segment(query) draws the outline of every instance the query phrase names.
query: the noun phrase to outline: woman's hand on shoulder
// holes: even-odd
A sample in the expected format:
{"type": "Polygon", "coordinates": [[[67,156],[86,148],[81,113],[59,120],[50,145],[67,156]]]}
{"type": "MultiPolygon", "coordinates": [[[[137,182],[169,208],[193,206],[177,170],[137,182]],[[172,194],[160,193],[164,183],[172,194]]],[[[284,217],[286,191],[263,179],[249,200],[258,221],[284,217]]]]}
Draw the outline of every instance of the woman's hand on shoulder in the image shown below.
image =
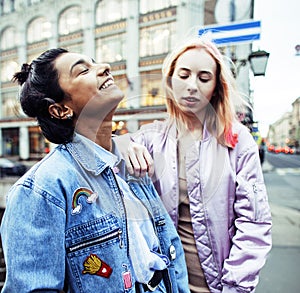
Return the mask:
{"type": "Polygon", "coordinates": [[[154,174],[154,165],[153,160],[151,156],[146,147],[142,145],[135,142],[131,141],[128,146],[127,150],[123,155],[128,171],[131,175],[133,175],[137,177],[144,177],[147,172],[150,177],[154,174]]]}

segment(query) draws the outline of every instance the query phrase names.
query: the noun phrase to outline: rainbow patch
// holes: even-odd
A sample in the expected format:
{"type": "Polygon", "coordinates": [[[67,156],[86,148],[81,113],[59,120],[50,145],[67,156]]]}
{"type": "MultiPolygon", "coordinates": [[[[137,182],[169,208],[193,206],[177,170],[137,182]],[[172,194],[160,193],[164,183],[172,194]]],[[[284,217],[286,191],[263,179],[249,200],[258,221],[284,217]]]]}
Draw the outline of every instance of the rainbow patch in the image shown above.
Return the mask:
{"type": "Polygon", "coordinates": [[[86,202],[90,204],[96,201],[97,196],[98,197],[97,193],[95,193],[91,190],[87,188],[81,187],[76,190],[73,195],[72,206],[72,214],[77,214],[81,212],[82,206],[80,202],[79,203],[79,198],[83,196],[84,197],[86,198],[86,202]]]}

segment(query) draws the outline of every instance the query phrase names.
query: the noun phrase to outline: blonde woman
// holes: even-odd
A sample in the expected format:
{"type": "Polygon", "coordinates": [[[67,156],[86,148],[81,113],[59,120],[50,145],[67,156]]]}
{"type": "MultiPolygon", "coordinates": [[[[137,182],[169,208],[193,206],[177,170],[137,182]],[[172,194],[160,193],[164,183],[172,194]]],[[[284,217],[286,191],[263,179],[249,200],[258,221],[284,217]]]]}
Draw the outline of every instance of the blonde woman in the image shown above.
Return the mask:
{"type": "Polygon", "coordinates": [[[143,126],[138,132],[131,136],[133,142],[124,154],[130,172],[138,174],[147,172],[147,165],[151,167],[151,162],[145,150],[136,155],[137,143],[145,146],[154,161],[154,184],[177,229],[183,244],[189,275],[189,285],[192,293],[207,292],[254,292],[258,283],[259,273],[271,248],[271,216],[257,146],[248,129],[236,120],[233,104],[239,97],[235,87],[235,82],[223,56],[213,43],[198,38],[187,43],[170,54],[163,64],[164,85],[169,118],[163,122],[159,121],[143,126]]]}

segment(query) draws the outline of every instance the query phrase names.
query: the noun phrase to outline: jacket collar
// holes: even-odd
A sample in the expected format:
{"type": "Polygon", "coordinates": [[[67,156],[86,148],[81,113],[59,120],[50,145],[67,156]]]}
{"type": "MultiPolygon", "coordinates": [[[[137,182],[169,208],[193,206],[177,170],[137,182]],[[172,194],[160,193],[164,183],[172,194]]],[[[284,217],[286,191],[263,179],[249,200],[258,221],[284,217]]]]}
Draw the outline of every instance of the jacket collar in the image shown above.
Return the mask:
{"type": "MultiPolygon", "coordinates": [[[[122,160],[121,156],[113,142],[113,153],[106,150],[89,139],[77,133],[75,133],[74,137],[72,142],[66,144],[66,147],[73,157],[83,168],[92,173],[96,176],[103,172],[107,167],[113,168],[120,165],[122,160]]],[[[117,169],[120,170],[120,167],[117,169]]]]}

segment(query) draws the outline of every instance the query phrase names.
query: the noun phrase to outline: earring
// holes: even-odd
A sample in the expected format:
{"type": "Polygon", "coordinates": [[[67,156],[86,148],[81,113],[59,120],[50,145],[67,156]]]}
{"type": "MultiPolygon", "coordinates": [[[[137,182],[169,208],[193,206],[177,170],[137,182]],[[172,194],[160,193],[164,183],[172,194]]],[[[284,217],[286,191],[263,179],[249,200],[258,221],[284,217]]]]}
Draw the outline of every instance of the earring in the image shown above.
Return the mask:
{"type": "Polygon", "coordinates": [[[67,120],[68,119],[72,119],[73,115],[69,113],[69,114],[66,115],[67,120]]]}

